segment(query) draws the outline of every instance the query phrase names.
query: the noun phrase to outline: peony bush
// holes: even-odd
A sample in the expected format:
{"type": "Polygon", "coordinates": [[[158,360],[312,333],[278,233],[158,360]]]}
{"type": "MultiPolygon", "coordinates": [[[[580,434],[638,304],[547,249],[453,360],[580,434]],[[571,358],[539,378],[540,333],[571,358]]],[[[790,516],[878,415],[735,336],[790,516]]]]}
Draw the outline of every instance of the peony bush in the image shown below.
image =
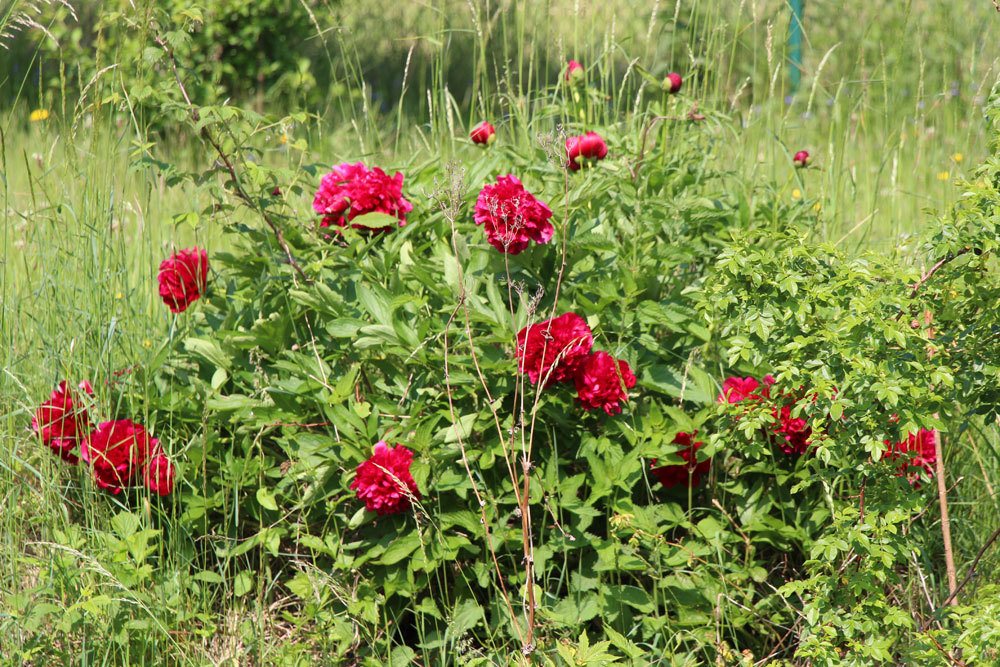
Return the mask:
{"type": "Polygon", "coordinates": [[[782,197],[778,184],[741,182],[712,158],[729,130],[724,119],[692,112],[665,120],[655,100],[669,91],[672,105],[686,104],[679,74],[655,81],[637,118],[617,126],[591,128],[575,102],[586,86],[584,66],[571,60],[551,101],[562,113],[529,148],[516,148],[484,120],[451,161],[377,166],[307,153],[286,168],[244,159],[264,137],[257,114],[233,108],[183,106],[210,154],[205,172],[186,175],[192,184],[223,181],[227,190],[205,187],[231,249],[211,255],[195,247],[174,254],[159,267],[159,296],[178,323],[154,363],[137,371],[157,390],[141,398],[157,422],[148,428],[120,415],[91,427],[96,412],[64,382],[35,413],[37,438],[67,462],[85,461],[97,488],[137,503],[136,485],[177,502],[156,516],[178,522],[197,585],[218,586],[260,611],[283,599],[284,619],[310,633],[332,664],[395,664],[650,664],[655,654],[679,664],[751,664],[776,658],[807,664],[881,664],[925,658],[943,640],[958,646],[963,612],[899,596],[910,564],[940,572],[925,522],[941,438],[974,421],[996,417],[996,370],[980,360],[998,358],[992,253],[998,245],[996,165],[983,166],[981,184],[925,244],[936,270],[923,274],[879,257],[852,258],[809,239],[817,209],[782,197]],[[934,328],[915,318],[932,310],[934,328]]]}

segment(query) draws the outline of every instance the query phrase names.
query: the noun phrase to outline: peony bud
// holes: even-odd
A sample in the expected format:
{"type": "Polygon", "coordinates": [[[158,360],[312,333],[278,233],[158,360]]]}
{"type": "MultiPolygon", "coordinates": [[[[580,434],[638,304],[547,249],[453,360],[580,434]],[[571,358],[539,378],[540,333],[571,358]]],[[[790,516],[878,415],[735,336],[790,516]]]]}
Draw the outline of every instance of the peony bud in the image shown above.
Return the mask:
{"type": "Polygon", "coordinates": [[[567,65],[565,76],[566,81],[571,82],[581,81],[585,73],[583,66],[578,62],[574,60],[570,60],[567,65]]]}
{"type": "Polygon", "coordinates": [[[661,85],[663,90],[671,94],[677,94],[681,89],[683,82],[682,76],[675,72],[670,72],[664,79],[661,85]]]}
{"type": "Polygon", "coordinates": [[[793,162],[797,168],[805,168],[810,164],[811,160],[810,155],[808,151],[800,150],[794,154],[793,158],[793,162]]]}
{"type": "Polygon", "coordinates": [[[494,126],[490,123],[486,121],[482,121],[472,129],[469,136],[472,141],[477,144],[486,146],[490,145],[496,141],[496,131],[494,126]]]}

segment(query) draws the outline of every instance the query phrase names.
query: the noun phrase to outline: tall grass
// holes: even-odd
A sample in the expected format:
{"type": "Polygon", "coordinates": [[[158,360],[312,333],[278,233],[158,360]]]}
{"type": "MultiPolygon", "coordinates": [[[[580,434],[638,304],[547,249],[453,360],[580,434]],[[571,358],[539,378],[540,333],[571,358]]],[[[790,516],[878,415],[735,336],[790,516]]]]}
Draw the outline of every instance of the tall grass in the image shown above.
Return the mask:
{"type": "MultiPolygon", "coordinates": [[[[993,11],[989,3],[881,2],[810,3],[805,22],[807,53],[802,89],[793,95],[786,85],[787,6],[777,1],[664,0],[608,3],[441,0],[429,3],[375,2],[346,5],[315,4],[316,34],[301,38],[329,72],[329,87],[352,92],[328,96],[307,125],[284,128],[290,141],[306,140],[308,160],[327,164],[363,155],[405,164],[446,158],[465,149],[466,130],[481,118],[497,123],[504,141],[531,145],[539,133],[581,122],[545,106],[546,92],[562,88],[561,69],[570,56],[586,64],[588,81],[604,95],[585,100],[584,119],[592,127],[623,128],[634,113],[643,80],[635,67],[642,65],[658,77],[674,69],[686,76],[682,113],[693,100],[704,113],[733,118],[722,152],[734,174],[784,183],[785,197],[805,199],[824,213],[816,237],[850,248],[872,248],[909,257],[912,236],[957,195],[951,182],[984,157],[985,136],[979,108],[997,76],[998,44],[987,39],[993,11]],[[809,149],[817,167],[795,171],[789,157],[797,149],[809,149]]],[[[173,325],[153,290],[155,268],[171,247],[220,247],[217,220],[192,228],[174,217],[208,204],[141,167],[135,127],[126,110],[97,102],[121,87],[122,76],[103,77],[82,107],[58,102],[58,91],[21,85],[54,66],[71,71],[73,62],[20,61],[21,80],[8,76],[13,103],[2,115],[0,153],[3,229],[0,238],[0,500],[0,659],[10,664],[32,634],[58,622],[58,615],[31,621],[40,601],[67,615],[105,587],[115,591],[114,604],[131,605],[145,635],[132,655],[101,641],[100,612],[91,625],[100,664],[274,663],[276,656],[308,655],[295,628],[280,622],[280,608],[249,610],[228,597],[230,584],[194,599],[173,600],[170,577],[186,571],[192,536],[165,533],[154,594],[137,594],[128,580],[109,581],[94,553],[107,553],[96,541],[117,510],[112,499],[74,480],[80,471],[59,466],[28,432],[32,410],[59,380],[130,381],[115,373],[150,359],[173,325]],[[55,582],[63,597],[31,601],[30,592],[40,581],[55,582]],[[62,552],[74,548],[90,566],[85,572],[66,572],[62,552]],[[29,123],[27,114],[36,107],[52,111],[48,120],[29,123]]],[[[997,524],[1000,477],[1000,436],[993,425],[962,435],[976,455],[951,458],[956,551],[967,560],[997,524]]],[[[206,159],[196,148],[174,140],[151,149],[181,166],[206,159]]],[[[106,406],[107,410],[144,418],[142,405],[106,406]]],[[[265,159],[288,159],[277,140],[265,159]]],[[[979,569],[1000,566],[1000,557],[988,555],[979,569]]],[[[255,588],[270,585],[264,573],[255,588]]]]}

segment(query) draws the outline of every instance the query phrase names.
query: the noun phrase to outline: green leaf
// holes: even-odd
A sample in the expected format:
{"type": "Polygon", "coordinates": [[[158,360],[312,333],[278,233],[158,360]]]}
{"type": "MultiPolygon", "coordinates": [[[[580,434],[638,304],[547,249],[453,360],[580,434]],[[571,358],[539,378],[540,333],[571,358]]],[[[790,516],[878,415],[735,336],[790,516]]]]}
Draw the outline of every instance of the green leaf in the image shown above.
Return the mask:
{"type": "Polygon", "coordinates": [[[249,593],[253,588],[253,571],[242,571],[233,578],[233,591],[234,595],[241,597],[249,593]]]}
{"type": "Polygon", "coordinates": [[[259,504],[264,508],[273,511],[278,511],[278,506],[272,493],[268,488],[260,487],[256,493],[256,498],[259,504]]]}
{"type": "Polygon", "coordinates": [[[380,212],[371,212],[350,219],[351,226],[358,226],[371,229],[379,229],[398,226],[399,221],[395,216],[380,212]]]}

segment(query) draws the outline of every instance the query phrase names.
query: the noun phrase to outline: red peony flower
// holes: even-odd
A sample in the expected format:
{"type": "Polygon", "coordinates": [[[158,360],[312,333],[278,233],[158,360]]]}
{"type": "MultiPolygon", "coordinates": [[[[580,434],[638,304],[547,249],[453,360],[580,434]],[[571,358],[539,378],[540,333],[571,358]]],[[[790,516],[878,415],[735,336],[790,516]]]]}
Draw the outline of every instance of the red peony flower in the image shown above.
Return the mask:
{"type": "Polygon", "coordinates": [[[158,441],[150,436],[142,426],[129,420],[119,420],[100,423],[97,427],[81,445],[81,458],[92,466],[97,485],[101,488],[107,489],[116,495],[126,486],[130,485],[146,466],[149,456],[157,450],[158,441]]]}
{"type": "Polygon", "coordinates": [[[575,382],[579,400],[586,410],[600,408],[610,415],[621,413],[621,403],[628,401],[627,390],[634,387],[637,381],[628,364],[623,360],[616,360],[607,352],[599,351],[589,356],[575,376],[575,382]]]}
{"type": "Polygon", "coordinates": [[[794,154],[793,158],[793,162],[796,167],[803,168],[808,166],[811,161],[809,152],[804,150],[800,150],[794,154]]]}
{"type": "Polygon", "coordinates": [[[486,121],[482,121],[471,130],[470,134],[470,138],[474,143],[482,145],[490,145],[496,141],[496,131],[494,126],[490,123],[486,121]]]}
{"type": "MultiPolygon", "coordinates": [[[[314,198],[313,207],[316,212],[323,215],[321,227],[345,227],[353,219],[364,214],[378,212],[394,216],[398,219],[400,227],[406,225],[406,214],[412,210],[412,204],[402,196],[403,175],[398,172],[391,178],[379,167],[368,168],[361,162],[353,164],[346,163],[335,166],[330,173],[324,175],[314,198]]],[[[360,225],[351,225],[357,229],[365,229],[376,233],[393,231],[393,225],[374,229],[360,225]]]]}
{"type": "Polygon", "coordinates": [[[711,460],[698,461],[696,455],[697,450],[704,444],[699,441],[693,441],[696,433],[679,432],[672,442],[682,447],[677,453],[684,459],[685,463],[656,467],[656,460],[654,459],[651,466],[653,475],[667,488],[673,488],[679,486],[697,486],[700,482],[702,477],[710,470],[711,460]]]}
{"type": "Polygon", "coordinates": [[[606,144],[601,136],[594,132],[588,132],[583,135],[566,138],[566,147],[568,160],[567,167],[572,170],[578,170],[585,161],[591,160],[595,161],[603,159],[607,154],[608,150],[606,144]]]}
{"type": "Polygon", "coordinates": [[[681,75],[675,72],[669,72],[666,76],[662,84],[664,90],[671,94],[676,94],[681,90],[683,82],[681,75]]]}
{"type": "Polygon", "coordinates": [[[910,484],[915,488],[919,488],[923,474],[921,470],[928,476],[934,477],[937,458],[935,444],[936,430],[921,429],[915,434],[908,434],[906,440],[892,444],[886,439],[885,444],[891,447],[885,456],[890,460],[902,460],[896,476],[906,476],[910,484]]]}
{"type": "Polygon", "coordinates": [[[777,436],[779,448],[786,454],[801,455],[808,450],[812,433],[807,421],[801,418],[795,418],[791,417],[792,405],[788,404],[779,408],[775,407],[772,413],[779,422],[774,431],[777,436]]]}
{"type": "Polygon", "coordinates": [[[413,455],[412,451],[401,445],[390,447],[383,441],[379,441],[375,446],[371,457],[358,466],[355,478],[349,488],[356,491],[357,497],[364,502],[367,509],[382,515],[389,515],[402,512],[410,507],[412,498],[420,499],[421,495],[410,472],[413,455]]]}
{"type": "Polygon", "coordinates": [[[517,356],[519,372],[527,374],[532,384],[538,384],[542,379],[546,386],[559,382],[572,382],[577,372],[586,361],[593,344],[592,332],[584,319],[575,313],[566,313],[557,317],[540,323],[527,326],[517,333],[517,356]]]}
{"type": "Polygon", "coordinates": [[[741,378],[737,377],[729,377],[724,380],[722,390],[717,399],[717,402],[735,404],[747,400],[759,401],[770,396],[770,388],[775,379],[770,375],[766,375],[763,380],[763,389],[759,392],[757,391],[762,384],[752,377],[741,378]]]}
{"type": "Polygon", "coordinates": [[[583,66],[578,62],[571,59],[568,62],[565,74],[566,81],[576,81],[582,79],[585,74],[583,66]]]}
{"type": "Polygon", "coordinates": [[[176,252],[160,264],[158,276],[159,294],[164,303],[175,313],[183,312],[195,301],[201,297],[206,287],[209,267],[206,250],[194,247],[176,252]]]}
{"type": "MultiPolygon", "coordinates": [[[[74,465],[78,463],[77,448],[80,441],[84,438],[91,425],[86,409],[75,400],[72,392],[65,381],[61,381],[56,389],[51,393],[50,398],[39,406],[32,420],[32,428],[40,437],[45,445],[49,447],[66,462],[74,465]]],[[[93,393],[90,383],[82,380],[78,388],[89,394],[93,393]]]]}
{"type": "Polygon", "coordinates": [[[540,201],[524,188],[521,182],[513,174],[497,178],[497,183],[484,186],[480,192],[474,210],[475,224],[484,226],[488,242],[499,251],[509,254],[518,254],[525,250],[531,241],[541,244],[547,243],[554,235],[554,228],[550,221],[552,212],[546,204],[540,201]]]}
{"type": "Polygon", "coordinates": [[[161,496],[167,496],[172,492],[174,483],[175,471],[173,464],[166,456],[158,452],[149,461],[145,469],[144,478],[146,487],[154,493],[161,496]]]}

